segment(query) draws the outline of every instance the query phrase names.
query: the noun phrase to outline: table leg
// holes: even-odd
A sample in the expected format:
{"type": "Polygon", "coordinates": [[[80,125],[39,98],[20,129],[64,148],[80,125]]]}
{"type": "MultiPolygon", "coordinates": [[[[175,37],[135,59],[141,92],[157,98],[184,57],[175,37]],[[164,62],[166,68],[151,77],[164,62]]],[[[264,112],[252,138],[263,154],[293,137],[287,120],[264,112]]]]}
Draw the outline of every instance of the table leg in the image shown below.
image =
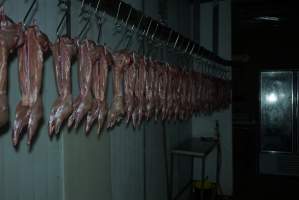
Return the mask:
{"type": "Polygon", "coordinates": [[[218,194],[218,189],[221,196],[221,194],[220,189],[221,191],[220,184],[220,169],[221,159],[220,155],[221,157],[220,145],[220,141],[218,141],[217,148],[217,162],[216,167],[217,165],[216,170],[216,197],[218,194]]]}
{"type": "Polygon", "coordinates": [[[170,165],[171,165],[170,170],[170,185],[169,192],[168,196],[169,200],[172,200],[173,188],[173,173],[174,169],[173,171],[174,163],[174,156],[171,152],[171,156],[170,165]]]}
{"type": "Polygon", "coordinates": [[[201,200],[204,200],[204,189],[205,175],[205,158],[203,158],[202,161],[202,167],[201,182],[201,191],[200,196],[201,194],[201,200]]]}
{"type": "Polygon", "coordinates": [[[193,177],[194,163],[194,159],[195,158],[191,157],[192,158],[191,169],[191,188],[189,200],[190,199],[193,197],[193,177]]]}

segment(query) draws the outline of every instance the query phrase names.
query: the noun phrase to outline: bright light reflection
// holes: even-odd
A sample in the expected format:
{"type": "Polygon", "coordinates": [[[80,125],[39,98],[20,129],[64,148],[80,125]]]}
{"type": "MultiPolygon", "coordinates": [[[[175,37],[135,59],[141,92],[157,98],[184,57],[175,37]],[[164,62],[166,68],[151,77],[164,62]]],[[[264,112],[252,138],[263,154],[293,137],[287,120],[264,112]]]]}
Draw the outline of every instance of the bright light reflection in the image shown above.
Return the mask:
{"type": "Polygon", "coordinates": [[[279,17],[269,16],[259,16],[261,17],[257,17],[254,19],[260,20],[269,21],[273,21],[277,22],[281,20],[280,19],[279,17]]]}
{"type": "Polygon", "coordinates": [[[276,94],[276,93],[273,92],[267,95],[266,96],[266,100],[267,102],[272,104],[276,102],[277,102],[278,98],[276,94]]]}

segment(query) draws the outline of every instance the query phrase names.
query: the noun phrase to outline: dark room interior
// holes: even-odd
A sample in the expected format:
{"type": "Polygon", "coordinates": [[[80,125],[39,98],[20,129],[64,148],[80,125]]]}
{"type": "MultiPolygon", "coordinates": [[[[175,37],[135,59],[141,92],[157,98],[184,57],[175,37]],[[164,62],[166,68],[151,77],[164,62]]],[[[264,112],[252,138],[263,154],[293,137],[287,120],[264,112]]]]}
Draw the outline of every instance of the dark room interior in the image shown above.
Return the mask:
{"type": "MultiPolygon", "coordinates": [[[[281,153],[270,150],[274,160],[266,162],[270,165],[277,166],[277,170],[272,171],[266,168],[272,168],[268,166],[261,171],[263,163],[263,145],[261,139],[261,135],[265,126],[275,129],[274,124],[267,125],[267,121],[263,116],[263,101],[261,96],[263,91],[263,77],[260,73],[269,73],[292,72],[296,73],[298,66],[297,52],[296,47],[298,43],[298,30],[295,25],[298,18],[297,6],[296,1],[234,0],[232,6],[232,43],[233,59],[235,63],[232,68],[233,72],[233,127],[234,149],[234,193],[236,199],[289,199],[297,194],[297,188],[299,184],[298,173],[298,160],[296,157],[296,152],[289,153],[282,150],[281,153]],[[279,156],[284,153],[286,156],[279,156]],[[277,158],[274,157],[277,152],[277,158]],[[263,120],[266,121],[264,125],[263,120]]],[[[294,116],[290,121],[283,121],[282,119],[287,117],[286,113],[282,113],[281,120],[275,122],[283,124],[287,126],[293,123],[293,132],[296,132],[297,127],[296,116],[298,112],[297,107],[293,107],[297,102],[297,92],[294,92],[294,97],[289,108],[289,112],[293,112],[294,116]]],[[[297,87],[296,78],[288,78],[284,81],[294,81],[293,86],[295,91],[297,87]]],[[[281,128],[281,134],[288,132],[287,128],[281,128]]],[[[292,139],[296,144],[297,139],[294,133],[292,139]]],[[[274,110],[271,114],[274,119],[277,114],[274,110]]],[[[296,148],[297,144],[289,145],[296,148]]],[[[284,88],[286,93],[288,88],[284,88]]]]}
{"type": "Polygon", "coordinates": [[[211,200],[250,200],[254,199],[285,200],[298,197],[299,179],[299,63],[298,58],[299,30],[296,26],[299,18],[298,2],[289,0],[20,0],[0,0],[0,200],[211,200]]]}

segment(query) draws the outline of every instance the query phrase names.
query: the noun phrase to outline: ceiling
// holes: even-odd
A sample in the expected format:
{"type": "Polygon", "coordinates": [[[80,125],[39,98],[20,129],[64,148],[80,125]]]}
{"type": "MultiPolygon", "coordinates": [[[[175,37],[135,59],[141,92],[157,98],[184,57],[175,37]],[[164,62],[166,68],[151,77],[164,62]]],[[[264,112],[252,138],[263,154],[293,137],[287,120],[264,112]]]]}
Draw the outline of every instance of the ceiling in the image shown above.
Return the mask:
{"type": "Polygon", "coordinates": [[[292,58],[297,59],[297,51],[299,43],[298,40],[299,32],[297,27],[299,18],[299,8],[298,8],[295,0],[291,1],[287,0],[232,0],[232,18],[233,40],[233,54],[238,55],[248,55],[257,59],[255,60],[263,59],[274,60],[279,57],[282,60],[291,60],[292,58]]]}
{"type": "Polygon", "coordinates": [[[272,28],[276,30],[283,28],[293,28],[294,24],[298,22],[298,8],[296,5],[298,2],[294,0],[293,1],[283,0],[233,0],[233,20],[235,28],[247,30],[253,28],[272,28]]]}

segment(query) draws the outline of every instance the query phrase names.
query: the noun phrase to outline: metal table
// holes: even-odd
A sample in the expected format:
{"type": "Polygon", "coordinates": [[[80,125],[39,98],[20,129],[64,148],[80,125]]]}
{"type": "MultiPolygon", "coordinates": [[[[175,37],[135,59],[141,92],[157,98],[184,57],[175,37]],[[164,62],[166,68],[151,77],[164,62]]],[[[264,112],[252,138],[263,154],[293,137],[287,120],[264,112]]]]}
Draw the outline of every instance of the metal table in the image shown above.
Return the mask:
{"type": "MultiPolygon", "coordinates": [[[[210,138],[202,137],[200,138],[193,138],[187,141],[173,150],[172,149],[171,156],[171,166],[170,195],[170,199],[176,199],[192,184],[192,180],[186,184],[178,194],[176,194],[174,198],[172,198],[173,194],[172,189],[173,191],[173,175],[174,159],[175,155],[188,156],[192,157],[192,179],[193,177],[193,158],[199,158],[202,160],[201,183],[204,183],[205,175],[205,161],[207,156],[211,153],[214,148],[217,148],[217,152],[216,183],[216,188],[218,187],[219,179],[219,168],[218,164],[220,147],[219,142],[213,138],[210,138]]],[[[201,199],[203,200],[204,198],[204,194],[202,189],[201,191],[201,199]]]]}

